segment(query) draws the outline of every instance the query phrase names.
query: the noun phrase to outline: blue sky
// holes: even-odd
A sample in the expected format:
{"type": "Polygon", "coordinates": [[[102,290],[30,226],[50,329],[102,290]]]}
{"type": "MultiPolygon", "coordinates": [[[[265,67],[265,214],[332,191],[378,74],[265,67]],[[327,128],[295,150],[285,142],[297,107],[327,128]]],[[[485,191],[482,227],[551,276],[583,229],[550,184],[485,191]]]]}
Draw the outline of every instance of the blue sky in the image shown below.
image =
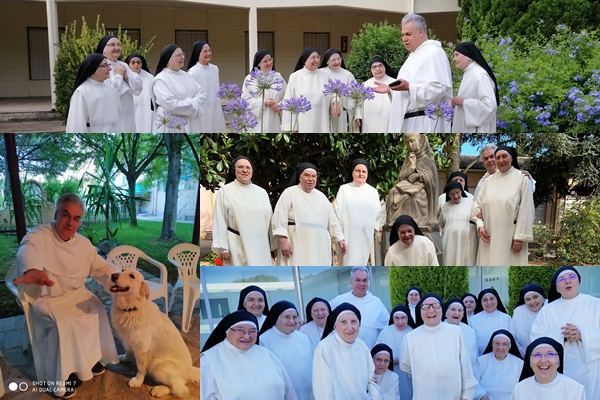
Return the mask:
{"type": "Polygon", "coordinates": [[[472,146],[471,144],[467,143],[463,143],[461,149],[461,155],[479,155],[478,149],[472,146]]]}

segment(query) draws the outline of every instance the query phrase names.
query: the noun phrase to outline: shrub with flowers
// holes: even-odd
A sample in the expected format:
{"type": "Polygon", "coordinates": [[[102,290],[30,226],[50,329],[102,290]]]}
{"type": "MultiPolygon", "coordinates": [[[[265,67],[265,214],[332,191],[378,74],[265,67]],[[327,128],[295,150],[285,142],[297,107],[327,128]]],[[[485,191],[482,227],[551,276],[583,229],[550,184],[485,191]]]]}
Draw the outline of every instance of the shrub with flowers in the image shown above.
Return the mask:
{"type": "Polygon", "coordinates": [[[305,113],[311,110],[311,103],[305,96],[301,95],[298,98],[294,97],[288,99],[281,102],[280,107],[282,111],[289,111],[291,120],[290,128],[290,133],[298,130],[298,115],[301,113],[305,113]]]}
{"type": "Polygon", "coordinates": [[[218,97],[227,99],[228,101],[223,109],[223,113],[227,116],[231,116],[232,118],[230,125],[231,129],[235,132],[242,133],[246,133],[257,125],[258,121],[252,113],[248,102],[241,97],[242,92],[238,85],[231,83],[226,84],[222,84],[217,94],[218,97]]]}
{"type": "Polygon", "coordinates": [[[171,113],[165,110],[162,114],[158,113],[155,118],[155,124],[158,129],[164,132],[176,130],[179,132],[183,132],[189,121],[184,117],[178,116],[171,113]]]}
{"type": "Polygon", "coordinates": [[[284,81],[278,73],[273,70],[266,72],[260,71],[259,68],[255,68],[250,74],[250,79],[245,84],[246,87],[249,93],[253,96],[261,95],[262,99],[261,113],[260,117],[261,123],[261,132],[264,132],[263,126],[265,99],[265,93],[269,90],[274,90],[278,92],[282,90],[284,81]]]}

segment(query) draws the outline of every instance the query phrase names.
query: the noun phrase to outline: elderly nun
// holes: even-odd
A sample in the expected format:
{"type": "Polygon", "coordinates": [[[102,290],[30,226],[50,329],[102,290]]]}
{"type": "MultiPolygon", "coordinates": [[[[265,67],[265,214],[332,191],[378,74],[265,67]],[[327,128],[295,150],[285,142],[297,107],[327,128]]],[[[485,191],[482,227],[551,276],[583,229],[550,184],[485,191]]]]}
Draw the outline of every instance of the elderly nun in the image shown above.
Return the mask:
{"type": "Polygon", "coordinates": [[[375,382],[380,386],[380,398],[383,400],[400,400],[399,383],[398,375],[394,373],[393,362],[393,351],[388,345],[381,343],[374,346],[371,353],[375,367],[375,382]]]}
{"type": "Polygon", "coordinates": [[[507,313],[498,293],[494,288],[489,288],[481,291],[478,296],[477,306],[475,310],[474,315],[469,322],[470,326],[475,330],[477,342],[478,354],[482,355],[487,345],[492,334],[499,329],[509,330],[509,327],[511,318],[507,313]]]}
{"type": "Polygon", "coordinates": [[[288,301],[282,300],[273,305],[265,322],[260,331],[260,344],[273,352],[279,359],[286,370],[293,384],[298,400],[310,400],[314,399],[312,391],[312,376],[313,348],[308,337],[297,330],[298,324],[298,312],[295,305],[288,301]]]}
{"type": "Polygon", "coordinates": [[[212,250],[223,260],[224,265],[245,266],[272,266],[271,250],[275,249],[275,244],[271,231],[272,210],[267,192],[262,188],[252,183],[254,168],[249,159],[244,156],[238,156],[230,164],[225,185],[218,190],[216,194],[213,216],[213,235],[212,250]]]}
{"type": "Polygon", "coordinates": [[[276,204],[272,221],[273,235],[279,239],[279,246],[276,265],[285,266],[319,266],[332,265],[331,237],[340,247],[342,252],[338,257],[346,253],[346,243],[337,217],[328,199],[320,190],[316,189],[317,181],[317,170],[315,165],[308,163],[302,163],[296,167],[288,188],[284,190],[276,204]]]}
{"type": "Polygon", "coordinates": [[[257,318],[259,329],[264,323],[269,312],[269,308],[266,293],[262,288],[251,284],[240,291],[238,306],[238,310],[245,310],[251,313],[257,318]]]}
{"type": "Polygon", "coordinates": [[[517,305],[514,310],[510,325],[510,331],[514,336],[521,354],[524,355],[527,347],[531,341],[531,328],[534,322],[545,302],[545,290],[539,285],[534,283],[530,283],[521,288],[519,299],[517,305]]]}
{"type": "Polygon", "coordinates": [[[305,324],[300,328],[300,332],[304,333],[309,339],[313,347],[316,347],[320,341],[322,337],[328,315],[331,313],[332,309],[328,301],[322,298],[316,297],[310,300],[306,306],[306,312],[307,320],[305,324]]]}
{"type": "Polygon", "coordinates": [[[416,320],[416,307],[420,300],[423,294],[421,289],[416,286],[411,286],[406,290],[405,299],[406,299],[405,304],[410,310],[411,315],[414,320],[416,320]]]}
{"type": "MultiPolygon", "coordinates": [[[[326,72],[328,79],[335,81],[339,81],[343,84],[347,85],[352,81],[356,80],[353,74],[346,69],[342,54],[338,49],[330,48],[325,53],[321,61],[320,68],[321,70],[326,72]]],[[[332,116],[330,120],[330,128],[329,132],[334,132],[343,133],[352,132],[354,124],[348,120],[351,116],[350,110],[355,106],[353,101],[345,97],[340,98],[341,104],[340,116],[336,117],[332,116]]]]}
{"type": "MultiPolygon", "coordinates": [[[[374,99],[364,101],[363,107],[358,109],[356,117],[361,119],[362,129],[362,133],[387,133],[388,129],[391,110],[391,98],[389,94],[374,93],[374,99]]],[[[395,71],[387,64],[383,58],[378,57],[374,57],[371,61],[370,65],[372,77],[364,82],[364,86],[374,88],[377,86],[374,82],[381,82],[388,84],[394,82],[397,75],[397,71],[395,71]]]]}
{"type": "Polygon", "coordinates": [[[466,307],[460,298],[450,298],[443,306],[443,313],[442,320],[450,324],[458,326],[461,328],[472,364],[474,364],[478,356],[476,337],[474,329],[469,326],[466,314],[466,307]]]}
{"type": "Polygon", "coordinates": [[[201,355],[200,382],[200,400],[237,399],[248,398],[249,394],[260,394],[261,400],[296,400],[297,396],[288,374],[278,357],[272,351],[258,345],[258,321],[254,315],[246,311],[235,311],[222,319],[210,336],[202,349],[201,355]]]}
{"type": "Polygon", "coordinates": [[[439,266],[435,247],[431,240],[424,236],[419,227],[411,216],[405,215],[401,215],[395,221],[392,227],[389,240],[390,246],[385,257],[384,266],[439,266]]]}
{"type": "Polygon", "coordinates": [[[442,232],[443,261],[442,265],[446,266],[465,265],[470,266],[475,265],[476,257],[477,253],[478,237],[475,223],[471,221],[471,217],[474,201],[467,196],[461,184],[455,181],[451,181],[446,184],[444,191],[445,198],[440,207],[438,218],[442,232]]]}
{"type": "Polygon", "coordinates": [[[334,204],[334,209],[341,226],[349,251],[338,261],[338,265],[349,266],[359,265],[364,266],[370,261],[371,266],[375,264],[375,235],[379,229],[381,222],[381,205],[377,190],[372,185],[369,162],[362,159],[354,159],[351,164],[346,176],[344,185],[340,186],[334,204]]]}
{"type": "Polygon", "coordinates": [[[134,111],[136,130],[139,133],[145,133],[152,132],[152,113],[150,95],[150,84],[154,77],[150,72],[145,57],[140,54],[132,53],[127,57],[125,61],[128,65],[134,74],[138,74],[143,84],[143,89],[139,95],[133,97],[134,111]]]}

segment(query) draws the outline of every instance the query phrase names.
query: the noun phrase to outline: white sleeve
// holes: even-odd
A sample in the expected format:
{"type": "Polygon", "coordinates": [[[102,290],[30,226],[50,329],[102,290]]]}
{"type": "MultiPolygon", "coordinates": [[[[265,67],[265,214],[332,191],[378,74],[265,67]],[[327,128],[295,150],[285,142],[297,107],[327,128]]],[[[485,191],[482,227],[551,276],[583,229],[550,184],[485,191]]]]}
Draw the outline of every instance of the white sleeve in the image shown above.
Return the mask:
{"type": "Polygon", "coordinates": [[[336,400],[333,384],[335,377],[327,362],[322,346],[317,346],[314,351],[313,366],[313,372],[312,376],[313,382],[313,393],[315,400],[336,400]]]}
{"type": "Polygon", "coordinates": [[[282,192],[276,204],[273,215],[272,220],[272,230],[274,236],[279,236],[288,237],[288,214],[292,206],[292,199],[289,188],[282,192]]]}
{"type": "Polygon", "coordinates": [[[448,89],[446,85],[440,82],[409,82],[409,89],[410,103],[413,107],[421,109],[425,108],[429,103],[439,103],[444,100],[446,100],[448,89]]]}
{"type": "Polygon", "coordinates": [[[215,380],[213,372],[207,360],[201,355],[200,382],[200,400],[218,400],[217,394],[219,394],[218,387],[215,380]]]}
{"type": "Polygon", "coordinates": [[[213,215],[213,233],[212,250],[219,256],[224,251],[228,251],[229,249],[227,237],[227,224],[226,219],[227,207],[224,190],[223,188],[216,193],[213,215]]]}
{"type": "Polygon", "coordinates": [[[189,117],[194,117],[199,114],[202,115],[203,111],[202,104],[203,106],[203,100],[201,97],[187,98],[183,100],[179,100],[171,91],[165,82],[159,79],[154,81],[152,87],[153,92],[156,99],[156,103],[166,110],[174,114],[189,117]]]}
{"type": "Polygon", "coordinates": [[[89,133],[90,129],[87,125],[89,122],[89,111],[84,97],[80,91],[75,90],[71,96],[68,115],[67,119],[66,130],[67,133],[89,133]]]}
{"type": "Polygon", "coordinates": [[[463,108],[465,116],[465,122],[468,127],[475,127],[482,126],[485,122],[489,120],[491,114],[495,114],[497,107],[495,95],[495,89],[493,83],[487,74],[479,74],[477,77],[477,81],[476,98],[464,99],[463,108]]]}
{"type": "Polygon", "coordinates": [[[143,89],[143,81],[139,74],[133,72],[127,64],[124,65],[127,67],[128,86],[129,87],[127,91],[131,93],[132,95],[136,96],[140,95],[143,89]]]}
{"type": "Polygon", "coordinates": [[[461,399],[472,400],[475,392],[475,387],[478,383],[473,374],[473,370],[471,358],[468,352],[468,350],[462,329],[459,333],[460,349],[459,348],[460,354],[461,382],[461,399]]]}

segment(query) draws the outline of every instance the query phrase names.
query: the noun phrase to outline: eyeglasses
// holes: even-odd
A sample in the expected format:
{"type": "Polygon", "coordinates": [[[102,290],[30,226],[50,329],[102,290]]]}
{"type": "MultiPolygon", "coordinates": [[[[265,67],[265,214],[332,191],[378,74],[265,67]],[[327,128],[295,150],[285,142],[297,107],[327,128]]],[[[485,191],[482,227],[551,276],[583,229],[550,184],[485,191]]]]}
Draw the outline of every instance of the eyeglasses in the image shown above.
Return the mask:
{"type": "Polygon", "coordinates": [[[286,315],[280,318],[285,322],[297,322],[298,320],[298,316],[296,315],[294,316],[286,315]]]}
{"type": "Polygon", "coordinates": [[[319,60],[320,58],[320,56],[318,55],[314,56],[312,56],[307,59],[309,60],[319,60]]]}
{"type": "Polygon", "coordinates": [[[110,67],[110,64],[108,63],[104,63],[106,64],[101,64],[97,67],[101,68],[105,68],[110,67]]]}
{"type": "Polygon", "coordinates": [[[106,47],[121,47],[121,43],[117,42],[118,43],[110,43],[106,44],[105,48],[106,47]]]}
{"type": "Polygon", "coordinates": [[[531,358],[538,360],[542,359],[542,357],[546,357],[544,358],[548,359],[552,358],[553,359],[559,356],[557,355],[559,354],[552,352],[548,352],[544,354],[540,353],[535,353],[531,354],[531,358]]]}
{"type": "Polygon", "coordinates": [[[142,63],[141,61],[137,61],[134,60],[130,61],[130,64],[138,65],[136,64],[142,64],[142,63]]]}
{"type": "Polygon", "coordinates": [[[341,62],[342,60],[342,58],[330,58],[329,61],[332,62],[341,62]]]}
{"type": "Polygon", "coordinates": [[[564,283],[568,281],[569,280],[573,280],[578,279],[578,276],[575,274],[569,274],[571,275],[561,277],[557,279],[557,283],[564,283]]]}
{"type": "Polygon", "coordinates": [[[249,336],[253,336],[257,335],[257,330],[253,329],[249,330],[239,329],[230,328],[230,330],[234,332],[238,335],[243,337],[244,336],[247,334],[249,336]]]}
{"type": "Polygon", "coordinates": [[[385,67],[381,64],[373,64],[371,67],[371,69],[382,69],[385,67]]]}
{"type": "Polygon", "coordinates": [[[250,170],[253,168],[249,166],[235,166],[236,169],[241,170],[250,170]]]}
{"type": "Polygon", "coordinates": [[[171,57],[173,57],[185,58],[185,53],[181,52],[183,53],[175,54],[171,57]]]}
{"type": "Polygon", "coordinates": [[[439,303],[436,303],[432,304],[423,304],[421,307],[421,309],[426,311],[431,309],[432,308],[436,310],[438,310],[441,308],[441,304],[439,303]]]}

